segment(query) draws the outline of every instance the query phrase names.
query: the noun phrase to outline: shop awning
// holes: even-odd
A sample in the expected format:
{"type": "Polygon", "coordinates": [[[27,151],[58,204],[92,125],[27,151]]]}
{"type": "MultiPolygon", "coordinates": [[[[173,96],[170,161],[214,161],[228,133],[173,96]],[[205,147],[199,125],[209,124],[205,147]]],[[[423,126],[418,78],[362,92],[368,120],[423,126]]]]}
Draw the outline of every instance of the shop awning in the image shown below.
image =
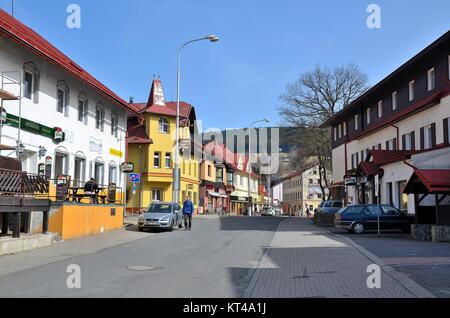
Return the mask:
{"type": "Polygon", "coordinates": [[[439,193],[450,193],[450,170],[419,170],[415,170],[408,183],[405,189],[404,194],[416,194],[439,193]]]}
{"type": "Polygon", "coordinates": [[[208,191],[208,194],[211,196],[216,197],[227,198],[227,195],[212,191],[208,191]]]}

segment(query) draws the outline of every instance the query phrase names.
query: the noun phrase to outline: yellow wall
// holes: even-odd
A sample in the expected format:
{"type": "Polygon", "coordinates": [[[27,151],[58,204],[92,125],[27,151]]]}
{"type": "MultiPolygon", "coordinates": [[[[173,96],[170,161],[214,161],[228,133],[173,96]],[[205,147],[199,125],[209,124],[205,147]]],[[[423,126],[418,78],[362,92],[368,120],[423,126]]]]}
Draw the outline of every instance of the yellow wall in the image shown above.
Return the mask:
{"type": "MultiPolygon", "coordinates": [[[[129,150],[129,161],[134,162],[135,166],[135,171],[142,174],[142,198],[141,207],[146,207],[152,202],[152,190],[161,190],[163,195],[162,200],[171,202],[172,198],[173,168],[175,156],[174,151],[174,146],[176,126],[175,117],[165,116],[170,125],[169,133],[164,133],[159,131],[159,121],[162,115],[146,113],[146,129],[147,133],[153,141],[152,145],[142,145],[143,161],[142,168],[140,165],[139,148],[134,145],[130,145],[129,150]],[[155,153],[160,153],[160,167],[154,167],[154,157],[155,153]],[[170,167],[166,167],[166,153],[171,153],[171,163],[170,167]]],[[[191,158],[180,157],[181,182],[180,189],[180,205],[184,200],[189,191],[196,208],[198,203],[200,177],[199,174],[199,163],[191,158]]],[[[136,192],[133,196],[131,185],[128,185],[129,195],[127,207],[132,208],[139,208],[139,192],[140,188],[138,184],[136,192]]],[[[190,132],[188,127],[181,127],[180,138],[189,138],[190,132]]]]}
{"type": "Polygon", "coordinates": [[[104,232],[123,228],[123,222],[124,208],[120,206],[76,205],[65,205],[49,218],[49,232],[61,234],[62,238],[66,240],[97,234],[104,232]],[[116,209],[115,217],[111,215],[112,207],[116,209]]]}

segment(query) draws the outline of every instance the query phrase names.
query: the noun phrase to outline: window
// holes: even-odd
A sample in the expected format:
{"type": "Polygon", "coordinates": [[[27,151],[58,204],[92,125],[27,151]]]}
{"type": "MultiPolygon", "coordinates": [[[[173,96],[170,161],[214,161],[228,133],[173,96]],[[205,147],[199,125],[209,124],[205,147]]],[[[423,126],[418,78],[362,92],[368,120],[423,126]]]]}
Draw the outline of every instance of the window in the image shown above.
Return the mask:
{"type": "Polygon", "coordinates": [[[397,150],[397,138],[393,138],[395,139],[392,139],[386,142],[386,150],[397,150]]]}
{"type": "Polygon", "coordinates": [[[378,118],[381,118],[383,115],[383,103],[384,102],[380,101],[378,103],[378,118]]]}
{"type": "Polygon", "coordinates": [[[359,128],[359,116],[357,113],[354,118],[355,124],[355,130],[358,130],[359,128]]]}
{"type": "Polygon", "coordinates": [[[159,121],[159,131],[163,133],[169,133],[169,124],[167,119],[163,117],[161,117],[159,121]]]}
{"type": "Polygon", "coordinates": [[[61,80],[57,82],[57,112],[64,114],[66,116],[68,116],[68,112],[69,92],[69,88],[65,81],[61,80]]]}
{"type": "Polygon", "coordinates": [[[450,54],[448,57],[448,78],[450,81],[450,54]]]}
{"type": "Polygon", "coordinates": [[[84,93],[80,93],[79,97],[78,98],[78,121],[83,122],[85,123],[83,124],[87,124],[88,112],[88,101],[87,97],[84,93]]]}
{"type": "Polygon", "coordinates": [[[169,169],[173,166],[172,165],[171,153],[166,153],[165,158],[165,168],[169,169]]]}
{"type": "Polygon", "coordinates": [[[406,194],[404,194],[404,189],[405,191],[407,185],[407,181],[400,181],[399,183],[398,181],[398,186],[399,202],[400,204],[398,208],[401,210],[408,210],[408,195],[406,194]]]}
{"type": "Polygon", "coordinates": [[[383,206],[385,205],[381,206],[382,210],[384,215],[393,216],[397,216],[401,215],[401,211],[398,210],[398,209],[388,206],[383,206]]]}
{"type": "Polygon", "coordinates": [[[154,168],[160,168],[160,154],[161,156],[160,152],[155,152],[154,155],[154,168]]]}
{"type": "Polygon", "coordinates": [[[428,91],[433,91],[431,90],[435,89],[435,72],[434,68],[432,68],[427,71],[427,83],[428,91]]]}
{"type": "Polygon", "coordinates": [[[110,182],[107,184],[117,184],[117,166],[115,165],[110,165],[109,168],[108,181],[110,182]]]}
{"type": "Polygon", "coordinates": [[[386,184],[387,197],[388,201],[387,203],[391,205],[392,206],[394,205],[393,196],[393,183],[391,182],[386,184]]]}
{"type": "Polygon", "coordinates": [[[343,125],[343,136],[347,136],[347,122],[344,122],[343,125]]]}
{"type": "Polygon", "coordinates": [[[118,115],[116,111],[112,111],[111,116],[111,135],[112,135],[117,138],[118,136],[118,115]]]}
{"type": "Polygon", "coordinates": [[[216,171],[216,182],[219,183],[223,183],[223,168],[217,168],[216,171]]]}
{"type": "Polygon", "coordinates": [[[33,101],[33,103],[39,103],[39,91],[40,73],[36,66],[33,62],[28,62],[23,65],[24,76],[23,80],[24,86],[24,90],[23,94],[25,98],[33,101]]]}
{"type": "Polygon", "coordinates": [[[24,75],[24,97],[31,100],[32,99],[33,89],[33,74],[29,72],[25,72],[24,75]]]}
{"type": "Polygon", "coordinates": [[[96,161],[94,165],[94,178],[97,184],[99,185],[103,185],[104,183],[104,163],[99,161],[96,161]]]}
{"type": "Polygon", "coordinates": [[[155,202],[162,202],[163,200],[163,195],[162,190],[157,189],[153,189],[152,192],[152,201],[155,202]]]}
{"type": "Polygon", "coordinates": [[[415,150],[415,134],[416,133],[412,132],[408,134],[406,134],[402,136],[403,150],[415,150]]]}
{"type": "Polygon", "coordinates": [[[450,142],[450,116],[449,118],[445,118],[443,121],[443,125],[444,141],[445,144],[449,144],[450,142]]]}
{"type": "Polygon", "coordinates": [[[367,124],[370,124],[371,122],[371,108],[369,108],[371,107],[367,108],[366,113],[367,120],[367,124]]]}
{"type": "Polygon", "coordinates": [[[208,165],[207,169],[207,173],[208,177],[211,177],[211,165],[208,165]]]}
{"type": "Polygon", "coordinates": [[[414,80],[409,82],[409,101],[413,101],[415,98],[415,82],[414,80]]]}
{"type": "Polygon", "coordinates": [[[432,124],[421,129],[421,142],[422,150],[430,149],[434,147],[435,139],[435,126],[436,125],[432,124]]]}
{"type": "Polygon", "coordinates": [[[398,95],[397,91],[396,91],[392,93],[392,110],[397,110],[398,104],[398,95]]]}
{"type": "Polygon", "coordinates": [[[314,184],[314,180],[313,179],[309,179],[309,185],[313,185],[314,184]]]}
{"type": "Polygon", "coordinates": [[[68,173],[68,154],[60,152],[57,152],[55,155],[55,178],[58,178],[58,176],[63,175],[67,175],[68,173]]]}
{"type": "Polygon", "coordinates": [[[96,107],[96,129],[98,129],[102,131],[103,133],[104,129],[104,117],[105,119],[104,113],[104,109],[102,104],[100,102],[96,107]]]}
{"type": "Polygon", "coordinates": [[[366,206],[364,213],[368,215],[377,216],[380,214],[380,209],[378,205],[374,206],[366,206]]]}
{"type": "Polygon", "coordinates": [[[74,179],[75,185],[80,186],[82,186],[83,181],[85,180],[86,160],[84,157],[75,157],[74,177],[74,179]]]}
{"type": "Polygon", "coordinates": [[[338,127],[338,138],[341,139],[342,137],[342,127],[341,123],[338,127]]]}
{"type": "Polygon", "coordinates": [[[334,127],[334,141],[337,141],[337,127],[334,127]]]}

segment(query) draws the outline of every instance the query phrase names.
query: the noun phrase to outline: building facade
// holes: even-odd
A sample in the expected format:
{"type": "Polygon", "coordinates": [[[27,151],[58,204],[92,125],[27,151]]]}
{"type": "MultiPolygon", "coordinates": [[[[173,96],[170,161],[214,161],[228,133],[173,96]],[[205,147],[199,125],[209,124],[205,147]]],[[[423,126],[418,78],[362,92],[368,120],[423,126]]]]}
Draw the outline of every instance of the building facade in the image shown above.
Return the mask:
{"type": "Polygon", "coordinates": [[[450,32],[448,32],[399,68],[337,114],[322,126],[331,128],[333,155],[333,193],[336,199],[341,199],[349,203],[382,203],[391,204],[412,214],[415,213],[414,195],[408,195],[404,193],[409,179],[416,169],[412,157],[419,153],[428,153],[449,145],[450,91],[450,32]]]}
{"type": "MultiPolygon", "coordinates": [[[[136,173],[141,173],[141,181],[133,188],[131,183],[128,187],[128,208],[133,211],[147,207],[151,202],[171,202],[173,193],[175,151],[176,129],[176,103],[165,101],[162,85],[160,79],[154,79],[152,85],[148,103],[134,103],[130,106],[145,119],[140,122],[137,116],[130,116],[128,123],[128,160],[134,163],[136,173]]],[[[200,163],[190,150],[196,116],[194,106],[181,101],[180,108],[180,182],[179,205],[189,196],[197,210],[199,201],[200,169],[200,163]]]]}
{"type": "Polygon", "coordinates": [[[19,151],[2,151],[0,155],[20,158],[23,170],[31,173],[42,174],[54,179],[61,175],[67,175],[81,185],[92,176],[99,185],[115,184],[123,188],[125,183],[119,168],[125,160],[125,141],[128,112],[139,116],[129,105],[73,61],[32,30],[0,9],[0,76],[1,88],[18,98],[11,100],[2,100],[2,122],[0,134],[0,144],[19,148],[19,151]]]}

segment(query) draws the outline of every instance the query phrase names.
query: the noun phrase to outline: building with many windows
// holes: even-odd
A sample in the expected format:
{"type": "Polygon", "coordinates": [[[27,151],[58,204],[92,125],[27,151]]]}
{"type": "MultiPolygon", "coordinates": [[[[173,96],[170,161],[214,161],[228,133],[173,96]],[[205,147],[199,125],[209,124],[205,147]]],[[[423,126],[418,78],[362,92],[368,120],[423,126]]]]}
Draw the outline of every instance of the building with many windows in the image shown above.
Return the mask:
{"type": "MultiPolygon", "coordinates": [[[[433,43],[396,70],[326,122],[323,126],[332,128],[333,168],[333,180],[332,192],[335,199],[341,199],[349,203],[388,203],[414,214],[417,207],[413,194],[406,194],[405,189],[411,176],[419,167],[413,157],[430,155],[449,146],[450,100],[450,30],[433,43]]],[[[440,166],[450,164],[450,157],[441,156],[440,166]]]]}
{"type": "Polygon", "coordinates": [[[118,167],[125,161],[125,140],[128,112],[140,117],[128,104],[72,60],[35,32],[5,12],[0,9],[0,89],[17,98],[2,99],[2,119],[0,131],[0,143],[6,146],[19,147],[18,151],[1,151],[1,156],[19,157],[24,171],[31,173],[42,174],[54,179],[61,175],[67,175],[80,184],[92,177],[101,185],[116,184],[121,187],[125,184],[118,167]]]}
{"type": "MultiPolygon", "coordinates": [[[[148,102],[130,104],[139,115],[130,116],[128,120],[128,160],[134,163],[135,171],[141,174],[141,182],[137,184],[135,189],[129,184],[128,191],[128,207],[132,210],[139,210],[154,201],[171,202],[173,191],[176,130],[176,102],[166,102],[160,79],[154,79],[152,85],[148,102]],[[145,120],[139,120],[141,115],[145,120]]],[[[191,143],[196,117],[194,107],[188,103],[180,102],[180,191],[179,196],[180,204],[189,196],[197,209],[199,201],[200,169],[200,163],[191,151],[182,147],[191,147],[191,143]]]]}

